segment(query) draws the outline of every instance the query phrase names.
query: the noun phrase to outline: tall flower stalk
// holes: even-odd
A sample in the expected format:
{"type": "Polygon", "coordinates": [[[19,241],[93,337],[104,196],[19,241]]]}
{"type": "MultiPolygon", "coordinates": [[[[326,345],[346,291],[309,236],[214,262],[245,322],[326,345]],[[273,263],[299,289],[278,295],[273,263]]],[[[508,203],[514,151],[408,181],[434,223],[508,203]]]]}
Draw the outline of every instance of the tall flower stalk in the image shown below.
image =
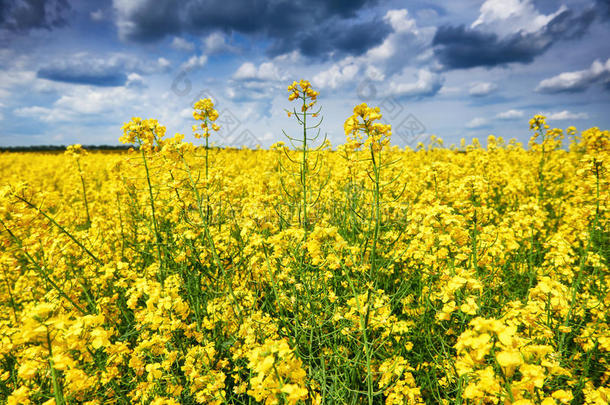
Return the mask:
{"type": "Polygon", "coordinates": [[[389,144],[391,135],[391,125],[378,122],[382,117],[379,107],[372,108],[363,103],[355,107],[352,115],[345,121],[344,129],[348,142],[347,148],[354,150],[362,147],[370,155],[371,167],[369,176],[373,182],[372,192],[373,202],[372,210],[373,224],[373,236],[371,244],[370,263],[371,274],[374,275],[378,269],[377,250],[380,235],[381,223],[381,202],[382,194],[381,171],[384,166],[382,156],[382,150],[389,144]]]}
{"type": "Polygon", "coordinates": [[[197,101],[194,106],[193,118],[201,122],[193,126],[193,130],[195,138],[199,139],[203,138],[205,141],[204,147],[205,155],[205,177],[206,199],[206,222],[209,221],[210,211],[208,187],[209,177],[209,143],[210,129],[217,131],[221,128],[215,122],[219,115],[213,104],[212,100],[208,98],[197,101]]]}
{"type": "Polygon", "coordinates": [[[160,271],[162,280],[164,278],[163,261],[163,257],[161,249],[162,240],[156,215],[155,202],[149,167],[146,154],[158,149],[162,146],[162,139],[165,135],[166,131],[165,127],[158,123],[156,119],[142,119],[138,117],[134,117],[130,122],[124,124],[122,129],[124,134],[119,140],[123,143],[127,143],[136,144],[141,153],[146,175],[153,225],[156,241],[156,247],[160,271]]]}
{"type": "Polygon", "coordinates": [[[77,165],[79,175],[81,182],[83,197],[86,213],[87,218],[86,225],[88,228],[91,224],[91,219],[88,202],[85,181],[84,177],[84,173],[81,166],[80,157],[87,155],[87,151],[79,144],[75,144],[67,146],[65,154],[69,155],[73,157],[77,165]]]}
{"type": "MultiPolygon", "coordinates": [[[[294,81],[288,88],[289,95],[288,100],[292,101],[296,100],[302,104],[299,112],[295,107],[292,111],[286,111],[289,117],[294,115],[297,121],[303,128],[303,133],[302,138],[298,138],[292,137],[283,132],[296,149],[301,151],[301,157],[298,174],[299,182],[301,187],[300,206],[300,222],[304,232],[304,240],[307,240],[307,236],[310,230],[310,225],[308,214],[309,199],[312,192],[309,187],[308,183],[312,168],[309,161],[310,145],[318,139],[320,134],[319,127],[322,122],[322,117],[316,123],[308,127],[308,117],[318,118],[322,108],[313,111],[319,92],[313,90],[309,81],[301,80],[298,82],[294,81]],[[318,129],[317,134],[312,137],[308,136],[308,130],[318,129]]],[[[324,143],[316,149],[316,151],[323,147],[324,143]]]]}

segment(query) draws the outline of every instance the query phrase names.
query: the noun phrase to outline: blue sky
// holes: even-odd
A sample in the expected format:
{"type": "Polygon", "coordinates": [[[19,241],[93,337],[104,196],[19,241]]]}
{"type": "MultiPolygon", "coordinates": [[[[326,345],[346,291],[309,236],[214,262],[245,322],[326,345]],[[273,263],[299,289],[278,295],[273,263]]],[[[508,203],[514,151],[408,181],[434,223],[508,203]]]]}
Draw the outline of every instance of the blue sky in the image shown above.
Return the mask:
{"type": "Polygon", "coordinates": [[[386,120],[393,125],[395,145],[412,146],[434,134],[449,144],[476,137],[484,141],[489,134],[528,141],[528,119],[538,112],[546,114],[551,125],[562,128],[573,125],[582,130],[594,126],[610,129],[610,0],[464,0],[460,1],[278,0],[124,0],[102,1],[50,0],[1,0],[0,9],[0,146],[47,144],[118,144],[121,125],[133,116],[158,119],[172,133],[191,134],[193,102],[200,98],[212,97],[218,106],[222,130],[211,139],[220,145],[266,146],[283,139],[282,130],[298,132],[297,124],[284,113],[291,105],[286,88],[293,80],[308,79],[319,92],[324,118],[322,129],[334,145],[344,142],[343,124],[357,102],[380,106],[386,120]]]}

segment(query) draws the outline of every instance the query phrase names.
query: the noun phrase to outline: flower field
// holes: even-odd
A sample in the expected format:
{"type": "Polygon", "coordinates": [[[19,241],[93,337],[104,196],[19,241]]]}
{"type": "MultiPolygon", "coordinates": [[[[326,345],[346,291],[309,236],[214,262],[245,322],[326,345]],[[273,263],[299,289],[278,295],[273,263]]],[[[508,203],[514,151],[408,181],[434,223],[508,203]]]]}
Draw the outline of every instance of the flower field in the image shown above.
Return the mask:
{"type": "Polygon", "coordinates": [[[154,120],[134,118],[123,127],[122,141],[138,146],[129,153],[88,152],[75,144],[63,154],[3,153],[0,159],[0,403],[17,404],[540,404],[610,404],[610,248],[608,174],[610,162],[610,132],[594,128],[583,131],[550,129],[541,115],[530,120],[531,142],[525,146],[490,136],[485,145],[476,142],[445,148],[439,138],[415,150],[391,146],[391,127],[380,122],[383,111],[360,104],[345,122],[346,144],[335,146],[314,137],[322,113],[317,108],[317,93],[304,81],[289,86],[290,100],[297,103],[287,119],[287,141],[266,150],[212,148],[218,113],[209,99],[195,104],[197,146],[183,142],[183,135],[166,136],[164,126],[154,120]]]}

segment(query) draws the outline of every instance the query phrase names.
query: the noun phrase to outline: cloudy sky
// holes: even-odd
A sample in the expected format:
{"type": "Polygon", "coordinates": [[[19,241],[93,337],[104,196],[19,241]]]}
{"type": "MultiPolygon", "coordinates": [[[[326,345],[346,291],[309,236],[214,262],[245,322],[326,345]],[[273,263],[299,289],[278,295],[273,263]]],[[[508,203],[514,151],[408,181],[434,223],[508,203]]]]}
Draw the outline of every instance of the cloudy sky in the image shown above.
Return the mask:
{"type": "Polygon", "coordinates": [[[117,144],[122,123],[134,116],[155,118],[168,127],[168,133],[191,134],[193,102],[199,98],[212,97],[219,108],[222,131],[213,138],[220,145],[269,145],[283,138],[282,131],[298,132],[297,124],[284,113],[291,105],[286,88],[293,80],[308,78],[319,91],[325,119],[322,128],[334,145],[344,141],[343,124],[355,104],[363,102],[379,106],[394,130],[394,144],[411,145],[435,133],[448,143],[493,134],[526,142],[529,136],[527,120],[536,113],[546,113],[552,126],[584,129],[594,126],[610,129],[610,0],[462,0],[458,1],[280,0],[136,0],[92,1],[60,0],[0,0],[0,145],[67,144],[117,144]]]}

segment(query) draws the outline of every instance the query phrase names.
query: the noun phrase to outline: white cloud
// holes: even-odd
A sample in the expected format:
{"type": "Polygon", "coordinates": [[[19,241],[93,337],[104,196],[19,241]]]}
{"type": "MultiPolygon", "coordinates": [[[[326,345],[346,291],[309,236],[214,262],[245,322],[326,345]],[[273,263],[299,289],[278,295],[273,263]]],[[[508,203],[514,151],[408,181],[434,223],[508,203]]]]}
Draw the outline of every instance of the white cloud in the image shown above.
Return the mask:
{"type": "Polygon", "coordinates": [[[298,64],[304,61],[303,57],[297,49],[293,51],[285,54],[279,55],[273,59],[274,62],[278,64],[298,64]]]}
{"type": "Polygon", "coordinates": [[[571,120],[588,119],[589,115],[586,113],[577,113],[571,112],[567,110],[564,110],[559,112],[551,112],[541,113],[549,120],[571,120]]]}
{"type": "Polygon", "coordinates": [[[181,68],[188,71],[195,69],[202,68],[207,62],[207,57],[206,55],[202,55],[198,56],[197,55],[193,55],[192,57],[188,59],[188,61],[182,64],[181,68]]]}
{"type": "Polygon", "coordinates": [[[462,91],[463,90],[459,87],[455,86],[444,86],[439,90],[438,94],[448,95],[452,94],[461,93],[462,91]]]}
{"type": "Polygon", "coordinates": [[[190,52],[194,51],[195,47],[196,46],[192,43],[180,37],[174,37],[170,46],[174,49],[186,52],[190,52]]]}
{"type": "Polygon", "coordinates": [[[536,92],[547,93],[572,92],[584,91],[591,85],[598,81],[610,82],[610,58],[604,63],[599,60],[595,60],[589,68],[579,71],[565,72],[550,78],[542,80],[536,88],[536,92]]]}
{"type": "Polygon", "coordinates": [[[165,70],[169,68],[171,66],[171,62],[168,59],[161,57],[159,59],[158,57],[157,63],[159,67],[161,70],[165,70]]]}
{"type": "Polygon", "coordinates": [[[214,32],[207,36],[203,41],[205,49],[208,54],[212,54],[226,52],[236,52],[237,48],[227,43],[226,38],[222,33],[218,32],[214,32]]]}
{"type": "Polygon", "coordinates": [[[250,79],[255,78],[257,74],[257,70],[256,66],[252,63],[251,62],[247,62],[242,64],[234,74],[233,77],[235,79],[250,79]]]}
{"type": "Polygon", "coordinates": [[[516,119],[523,118],[525,114],[523,111],[519,110],[512,109],[507,111],[496,114],[496,118],[503,120],[511,120],[516,119]]]}
{"type": "Polygon", "coordinates": [[[180,110],[179,114],[181,118],[188,119],[192,119],[193,117],[193,109],[191,108],[186,108],[181,110],[180,110]]]}
{"type": "Polygon", "coordinates": [[[11,87],[22,86],[28,84],[36,78],[36,71],[28,71],[12,70],[3,72],[2,82],[0,80],[0,87],[8,88],[11,87]]]}
{"type": "Polygon", "coordinates": [[[466,124],[466,127],[470,129],[474,129],[481,128],[487,126],[489,122],[486,118],[480,117],[476,117],[466,124]]]}
{"type": "MultiPolygon", "coordinates": [[[[230,81],[229,85],[225,87],[224,91],[228,98],[236,102],[241,103],[241,108],[243,109],[247,102],[258,102],[262,106],[263,104],[268,105],[272,102],[273,97],[279,93],[280,89],[279,82],[274,82],[252,79],[247,80],[234,80],[230,81]]],[[[241,111],[242,117],[245,112],[241,111]]]]}
{"type": "Polygon", "coordinates": [[[102,9],[97,9],[99,10],[93,11],[90,14],[90,16],[91,20],[96,21],[102,21],[105,17],[104,13],[102,9]]]}
{"type": "Polygon", "coordinates": [[[30,106],[16,109],[13,111],[14,115],[21,117],[25,117],[40,121],[49,123],[66,122],[73,120],[73,115],[68,112],[56,109],[46,107],[38,106],[30,106]]]}
{"type": "Polygon", "coordinates": [[[506,36],[520,32],[530,33],[537,32],[549,23],[555,17],[567,9],[563,4],[555,13],[547,15],[541,14],[536,8],[531,0],[487,0],[480,6],[480,14],[476,21],[472,23],[471,28],[475,28],[482,29],[493,32],[501,36],[506,36]]]}
{"type": "Polygon", "coordinates": [[[390,73],[394,73],[399,71],[407,65],[416,63],[426,63],[433,57],[433,53],[429,46],[436,31],[435,27],[418,27],[415,20],[410,17],[407,9],[400,9],[396,10],[388,10],[383,19],[392,27],[393,32],[388,35],[380,45],[367,51],[359,60],[366,65],[381,65],[390,73]]]}
{"type": "Polygon", "coordinates": [[[73,86],[71,91],[63,95],[53,103],[52,107],[33,106],[20,108],[14,110],[15,115],[24,117],[28,117],[51,123],[78,121],[92,115],[99,116],[103,114],[124,113],[124,106],[140,102],[144,96],[137,90],[132,90],[126,87],[98,88],[77,86],[73,86]]]}
{"type": "Polygon", "coordinates": [[[36,79],[36,72],[32,71],[8,70],[2,72],[2,80],[0,80],[0,99],[7,100],[11,98],[13,88],[14,89],[18,89],[23,88],[33,83],[36,85],[41,81],[36,79]]]}
{"type": "Polygon", "coordinates": [[[359,66],[354,63],[348,63],[344,65],[340,63],[332,65],[329,69],[319,73],[313,77],[312,82],[315,87],[322,89],[328,88],[335,89],[342,86],[347,83],[352,82],[360,70],[359,66]]]}
{"type": "Polygon", "coordinates": [[[147,5],[147,0],[113,0],[113,6],[116,12],[116,23],[120,38],[125,39],[137,29],[136,24],[130,19],[138,10],[147,5]]]}
{"type": "Polygon", "coordinates": [[[408,32],[417,32],[417,26],[415,20],[408,17],[408,11],[405,9],[397,9],[393,10],[388,10],[384,18],[391,26],[395,33],[408,32]]]}
{"type": "Polygon", "coordinates": [[[282,76],[277,66],[272,62],[266,62],[261,64],[258,68],[251,62],[244,62],[231,77],[236,80],[248,80],[271,81],[275,81],[282,80],[282,76]]]}
{"type": "Polygon", "coordinates": [[[488,95],[495,91],[499,87],[495,84],[490,82],[480,82],[472,84],[469,90],[469,95],[477,97],[488,95]]]}
{"type": "Polygon", "coordinates": [[[366,65],[365,76],[370,79],[377,81],[381,81],[385,79],[385,75],[382,71],[382,70],[372,65],[368,65],[367,67],[366,65]]]}
{"type": "Polygon", "coordinates": [[[417,73],[417,81],[410,83],[401,83],[393,82],[390,86],[390,91],[394,94],[399,96],[422,97],[435,95],[441,88],[445,79],[438,74],[429,71],[425,69],[420,69],[417,73]]]}
{"type": "Polygon", "coordinates": [[[435,19],[439,17],[439,15],[437,11],[431,8],[425,8],[427,9],[422,9],[417,11],[417,17],[421,20],[431,20],[435,19]]]}
{"type": "Polygon", "coordinates": [[[130,87],[141,87],[145,85],[144,80],[142,76],[136,73],[131,73],[127,75],[127,80],[125,86],[130,87]]]}
{"type": "Polygon", "coordinates": [[[78,113],[87,114],[97,114],[109,111],[115,111],[117,107],[125,104],[131,101],[135,101],[138,97],[137,93],[122,87],[109,89],[88,89],[61,96],[54,104],[55,107],[78,113]]]}

